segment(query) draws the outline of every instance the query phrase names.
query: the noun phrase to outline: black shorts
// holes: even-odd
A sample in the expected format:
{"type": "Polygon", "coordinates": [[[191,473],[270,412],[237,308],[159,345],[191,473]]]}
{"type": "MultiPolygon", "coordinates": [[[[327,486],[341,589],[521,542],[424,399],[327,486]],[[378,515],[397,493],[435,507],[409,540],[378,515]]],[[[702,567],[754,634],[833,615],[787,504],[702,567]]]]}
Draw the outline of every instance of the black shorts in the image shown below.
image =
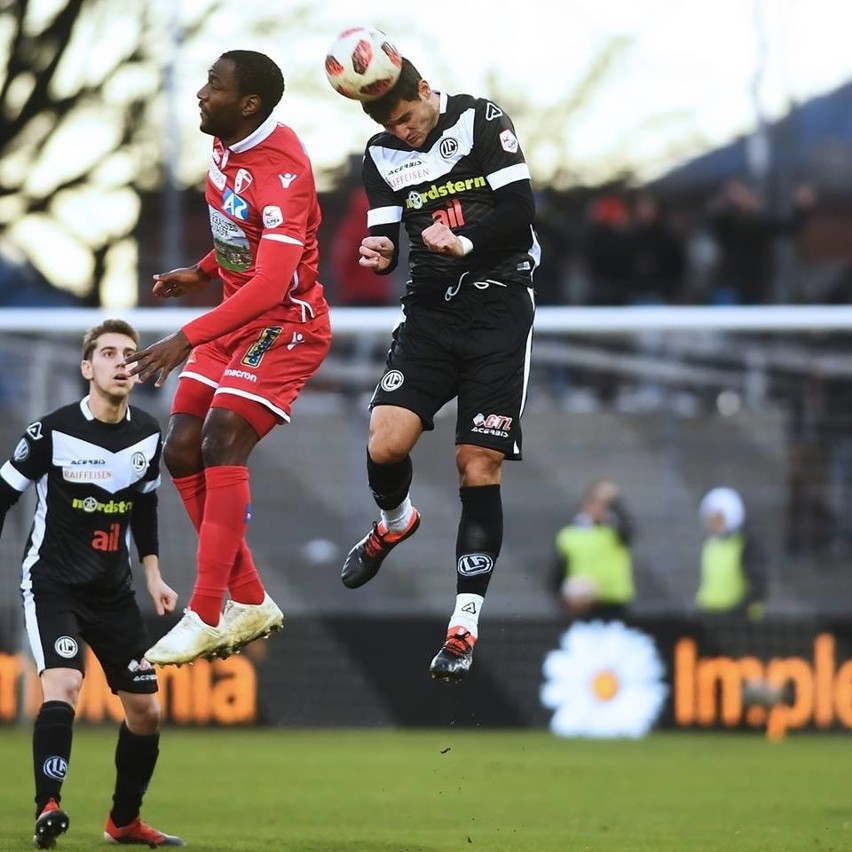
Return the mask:
{"type": "Polygon", "coordinates": [[[494,281],[476,281],[454,286],[438,296],[407,295],[403,300],[404,319],[395,329],[386,364],[386,370],[372,397],[370,406],[393,405],[411,410],[420,417],[424,430],[434,429],[434,414],[452,399],[457,398],[456,444],[471,444],[499,451],[508,459],[520,459],[522,440],[520,420],[527,396],[534,312],[534,298],[531,288],[504,285],[494,281]]]}
{"type": "Polygon", "coordinates": [[[156,671],[143,657],[149,643],[146,629],[132,589],[121,589],[105,594],[85,591],[53,581],[34,579],[32,588],[23,590],[24,619],[31,650],[39,672],[54,668],[73,668],[85,674],[83,641],[88,645],[102,666],[106,679],[113,693],[120,691],[142,694],[156,693],[158,689],[156,671]]]}

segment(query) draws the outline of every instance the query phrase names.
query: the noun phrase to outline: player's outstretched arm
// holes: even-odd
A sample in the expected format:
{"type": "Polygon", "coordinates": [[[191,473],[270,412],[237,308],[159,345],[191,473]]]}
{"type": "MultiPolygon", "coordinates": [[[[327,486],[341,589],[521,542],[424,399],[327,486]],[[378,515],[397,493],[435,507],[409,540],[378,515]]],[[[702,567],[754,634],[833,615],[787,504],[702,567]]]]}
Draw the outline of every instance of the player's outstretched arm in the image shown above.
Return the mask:
{"type": "Polygon", "coordinates": [[[146,579],[146,586],[154,604],[157,614],[161,616],[174,612],[178,598],[178,594],[161,578],[158,555],[149,555],[142,558],[146,579]]]}

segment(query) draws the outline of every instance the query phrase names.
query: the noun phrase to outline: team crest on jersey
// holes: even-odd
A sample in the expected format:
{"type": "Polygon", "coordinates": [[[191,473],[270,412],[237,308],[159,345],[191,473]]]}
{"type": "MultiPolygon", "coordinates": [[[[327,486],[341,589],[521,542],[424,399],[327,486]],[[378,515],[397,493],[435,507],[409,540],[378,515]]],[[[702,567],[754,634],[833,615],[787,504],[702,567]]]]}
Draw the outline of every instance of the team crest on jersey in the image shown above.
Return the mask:
{"type": "Polygon", "coordinates": [[[25,460],[29,457],[30,450],[28,442],[22,437],[15,449],[13,456],[13,461],[20,462],[25,460]]]}
{"type": "Polygon", "coordinates": [[[457,139],[450,137],[448,137],[441,140],[439,144],[439,152],[444,159],[451,159],[459,149],[459,145],[457,139]]]}
{"type": "Polygon", "coordinates": [[[224,189],[226,182],[226,175],[213,163],[208,170],[208,175],[211,181],[217,189],[222,190],[224,189]]]}
{"type": "Polygon", "coordinates": [[[223,202],[222,209],[235,218],[244,221],[248,221],[249,206],[247,202],[238,195],[229,189],[226,189],[223,195],[223,202]]]}
{"type": "Polygon", "coordinates": [[[40,421],[36,421],[27,427],[26,432],[33,440],[39,440],[43,437],[42,429],[42,425],[40,421]]]}
{"type": "Polygon", "coordinates": [[[234,186],[236,193],[240,193],[251,185],[253,179],[251,174],[247,169],[240,168],[237,172],[235,177],[234,186]]]}
{"type": "Polygon", "coordinates": [[[284,221],[283,213],[278,205],[270,205],[265,207],[262,212],[262,218],[263,226],[270,229],[279,227],[284,221]]]}
{"type": "Polygon", "coordinates": [[[506,129],[501,132],[499,138],[501,146],[507,153],[515,153],[518,151],[519,145],[517,138],[510,130],[506,129]]]}
{"type": "Polygon", "coordinates": [[[274,343],[282,331],[282,327],[267,327],[262,330],[257,340],[251,345],[242,359],[240,363],[253,367],[257,367],[265,354],[274,343]]]}
{"type": "Polygon", "coordinates": [[[148,462],[144,453],[137,451],[132,454],[131,459],[131,468],[138,473],[144,472],[148,466],[148,462]]]}

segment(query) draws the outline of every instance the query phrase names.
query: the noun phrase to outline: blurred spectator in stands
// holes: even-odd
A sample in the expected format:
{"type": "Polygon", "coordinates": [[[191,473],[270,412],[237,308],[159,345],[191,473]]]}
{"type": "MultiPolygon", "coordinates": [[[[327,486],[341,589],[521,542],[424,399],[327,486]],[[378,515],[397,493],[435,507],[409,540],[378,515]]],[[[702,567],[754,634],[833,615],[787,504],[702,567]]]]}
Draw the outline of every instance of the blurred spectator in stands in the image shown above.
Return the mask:
{"type": "Polygon", "coordinates": [[[543,263],[535,272],[534,287],[537,306],[550,305],[565,305],[568,301],[568,284],[575,251],[571,214],[568,208],[567,198],[552,187],[544,187],[536,192],[536,232],[541,248],[543,263]]]}
{"type": "Polygon", "coordinates": [[[622,504],[618,484],[609,478],[600,478],[591,483],[587,489],[578,512],[567,525],[558,531],[555,540],[555,553],[552,566],[553,588],[566,612],[574,619],[624,619],[635,596],[632,559],[630,545],[632,532],[630,520],[622,504]]]}
{"type": "Polygon", "coordinates": [[[658,305],[677,304],[684,302],[684,291],[686,260],[685,242],[666,216],[661,201],[651,193],[641,192],[635,198],[632,205],[633,217],[632,240],[630,248],[630,293],[627,300],[632,304],[658,305]]]}
{"type": "MultiPolygon", "coordinates": [[[[585,296],[582,301],[586,305],[596,307],[622,306],[629,304],[631,293],[632,242],[630,210],[622,193],[612,192],[600,195],[592,200],[587,209],[587,223],[580,240],[580,264],[585,276],[585,296]]],[[[611,405],[618,393],[619,377],[612,371],[591,371],[588,375],[581,369],[574,373],[577,382],[590,385],[599,401],[606,405],[611,405]]],[[[623,344],[608,342],[608,348],[620,349],[623,344]]]]}
{"type": "Polygon", "coordinates": [[[631,300],[632,252],[631,216],[628,205],[621,194],[612,193],[600,196],[592,201],[588,214],[589,220],[582,246],[583,261],[588,279],[588,295],[586,301],[590,306],[619,306],[628,304],[631,300]]]}
{"type": "Polygon", "coordinates": [[[331,246],[331,265],[335,286],[335,305],[349,307],[375,307],[388,306],[394,302],[394,275],[376,275],[371,269],[359,265],[359,250],[362,239],[368,236],[367,221],[368,202],[364,187],[360,183],[350,191],[345,212],[335,230],[331,246]]]}
{"type": "Polygon", "coordinates": [[[755,305],[773,302],[775,240],[782,235],[794,235],[802,228],[806,214],[815,204],[814,190],[804,185],[797,190],[789,215],[774,215],[763,208],[756,194],[748,184],[741,180],[731,180],[724,184],[719,193],[711,199],[708,209],[708,226],[718,248],[718,261],[711,290],[706,299],[713,305],[755,305]]]}
{"type": "MultiPolygon", "coordinates": [[[[359,264],[361,241],[369,235],[367,224],[368,201],[365,189],[360,181],[348,192],[346,208],[331,238],[330,263],[334,284],[334,305],[348,308],[385,307],[394,303],[396,294],[395,289],[396,275],[376,275],[373,270],[359,264]]],[[[359,334],[335,344],[337,354],[354,362],[369,363],[387,349],[387,343],[369,334],[359,334]]],[[[360,401],[360,391],[348,387],[343,394],[352,402],[360,401]]],[[[357,166],[360,174],[360,158],[357,166]]]]}
{"type": "Polygon", "coordinates": [[[700,581],[695,601],[698,610],[704,614],[744,614],[755,621],[762,617],[766,589],[765,558],[753,535],[747,528],[744,502],[738,492],[729,487],[716,487],[707,492],[700,503],[699,516],[706,535],[701,552],[700,581]]]}

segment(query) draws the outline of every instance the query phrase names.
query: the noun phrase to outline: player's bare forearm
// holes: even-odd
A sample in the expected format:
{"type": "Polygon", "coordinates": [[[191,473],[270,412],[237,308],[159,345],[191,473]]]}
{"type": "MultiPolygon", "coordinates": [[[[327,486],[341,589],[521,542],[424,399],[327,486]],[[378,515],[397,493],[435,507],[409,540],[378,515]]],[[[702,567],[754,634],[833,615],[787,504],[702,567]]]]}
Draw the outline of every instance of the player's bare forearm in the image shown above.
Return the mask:
{"type": "Polygon", "coordinates": [[[162,579],[159,566],[159,559],[155,554],[143,557],[143,566],[145,570],[147,590],[154,604],[157,614],[161,616],[173,612],[177,604],[178,594],[162,579]]]}

